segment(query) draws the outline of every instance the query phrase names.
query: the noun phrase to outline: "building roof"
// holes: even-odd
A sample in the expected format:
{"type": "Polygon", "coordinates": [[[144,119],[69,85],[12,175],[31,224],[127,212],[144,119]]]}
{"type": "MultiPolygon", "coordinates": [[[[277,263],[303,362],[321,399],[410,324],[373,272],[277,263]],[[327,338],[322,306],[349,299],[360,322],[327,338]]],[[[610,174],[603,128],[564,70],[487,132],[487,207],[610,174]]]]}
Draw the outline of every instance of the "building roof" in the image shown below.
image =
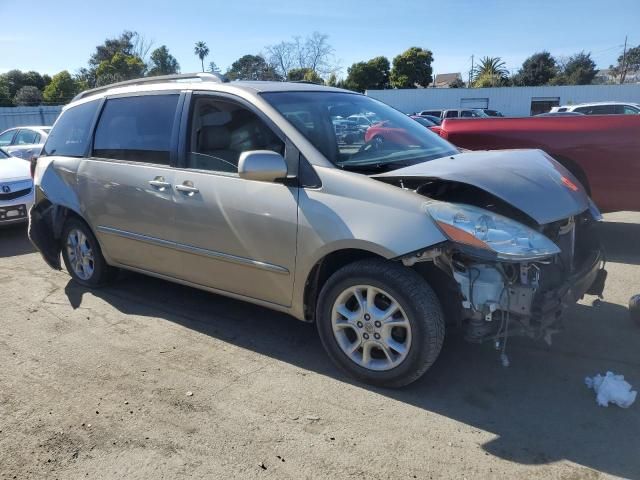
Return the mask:
{"type": "Polygon", "coordinates": [[[435,78],[434,85],[437,87],[446,87],[453,82],[457,80],[462,80],[461,73],[457,72],[458,73],[451,73],[437,74],[435,78]]]}

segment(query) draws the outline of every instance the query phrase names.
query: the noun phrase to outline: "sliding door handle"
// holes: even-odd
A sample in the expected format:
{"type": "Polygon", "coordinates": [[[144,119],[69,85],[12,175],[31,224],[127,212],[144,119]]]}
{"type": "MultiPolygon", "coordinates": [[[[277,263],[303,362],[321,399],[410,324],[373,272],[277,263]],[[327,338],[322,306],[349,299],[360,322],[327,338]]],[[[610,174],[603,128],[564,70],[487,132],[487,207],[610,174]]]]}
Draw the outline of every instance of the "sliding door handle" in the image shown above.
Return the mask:
{"type": "Polygon", "coordinates": [[[199,189],[195,186],[186,184],[181,184],[183,185],[177,185],[175,186],[176,190],[186,194],[192,195],[196,193],[199,193],[199,189]]]}
{"type": "Polygon", "coordinates": [[[155,180],[150,180],[148,183],[153,187],[157,188],[158,189],[162,189],[171,187],[171,183],[166,182],[162,179],[153,179],[155,180]]]}

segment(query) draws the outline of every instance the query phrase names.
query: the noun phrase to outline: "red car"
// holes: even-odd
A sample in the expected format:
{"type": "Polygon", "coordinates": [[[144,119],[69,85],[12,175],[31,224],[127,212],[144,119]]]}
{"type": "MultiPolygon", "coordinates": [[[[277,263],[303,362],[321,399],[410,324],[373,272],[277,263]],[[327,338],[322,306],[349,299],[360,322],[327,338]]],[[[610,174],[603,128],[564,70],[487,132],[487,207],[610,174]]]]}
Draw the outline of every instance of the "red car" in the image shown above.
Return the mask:
{"type": "MultiPolygon", "coordinates": [[[[406,130],[396,127],[388,121],[384,121],[373,124],[365,133],[365,143],[373,142],[377,148],[381,148],[384,143],[388,143],[404,145],[410,145],[416,142],[406,130]]],[[[426,118],[415,115],[410,115],[411,118],[427,128],[430,128],[436,125],[435,123],[426,118]]]]}
{"type": "Polygon", "coordinates": [[[640,211],[640,115],[594,115],[589,116],[471,119],[445,120],[441,127],[431,127],[432,130],[459,147],[472,150],[518,149],[542,149],[564,166],[581,182],[602,211],[620,211],[625,210],[640,211]]]}

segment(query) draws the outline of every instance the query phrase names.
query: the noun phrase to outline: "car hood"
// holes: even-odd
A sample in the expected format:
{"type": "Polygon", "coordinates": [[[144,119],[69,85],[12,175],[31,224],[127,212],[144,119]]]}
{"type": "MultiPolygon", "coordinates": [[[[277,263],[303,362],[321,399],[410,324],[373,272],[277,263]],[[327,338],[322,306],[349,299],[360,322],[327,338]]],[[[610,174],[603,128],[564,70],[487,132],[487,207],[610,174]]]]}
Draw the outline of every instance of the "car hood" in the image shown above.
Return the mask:
{"type": "Polygon", "coordinates": [[[589,208],[589,199],[579,181],[567,170],[540,150],[501,150],[463,153],[430,161],[372,176],[383,181],[390,181],[404,179],[438,179],[472,185],[483,190],[508,203],[526,214],[541,225],[563,219],[582,212],[589,208]]]}
{"type": "Polygon", "coordinates": [[[0,182],[10,181],[14,180],[31,179],[30,170],[30,165],[29,161],[14,157],[7,158],[0,158],[0,182]]]}

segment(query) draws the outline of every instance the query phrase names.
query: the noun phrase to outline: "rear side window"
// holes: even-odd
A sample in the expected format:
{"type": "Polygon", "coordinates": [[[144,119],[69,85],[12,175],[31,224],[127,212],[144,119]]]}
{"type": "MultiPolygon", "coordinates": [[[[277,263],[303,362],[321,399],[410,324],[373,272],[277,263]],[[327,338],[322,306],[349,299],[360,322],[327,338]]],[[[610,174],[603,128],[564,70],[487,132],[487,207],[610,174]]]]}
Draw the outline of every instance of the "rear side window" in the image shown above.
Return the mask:
{"type": "Polygon", "coordinates": [[[16,145],[26,145],[38,143],[37,142],[36,138],[40,136],[35,131],[31,130],[21,129],[15,138],[14,143],[16,145]]]}
{"type": "Polygon", "coordinates": [[[90,132],[91,126],[99,105],[99,101],[92,101],[67,109],[56,122],[43,148],[42,155],[55,155],[75,157],[83,157],[87,149],[90,136],[90,132]]]}
{"type": "Polygon", "coordinates": [[[94,140],[93,157],[107,158],[166,165],[170,164],[170,152],[171,138],[179,95],[153,95],[108,99],[97,126],[94,140]]]}
{"type": "Polygon", "coordinates": [[[452,110],[454,111],[447,111],[446,113],[446,117],[444,118],[454,118],[458,117],[458,111],[456,110],[452,110]]]}

